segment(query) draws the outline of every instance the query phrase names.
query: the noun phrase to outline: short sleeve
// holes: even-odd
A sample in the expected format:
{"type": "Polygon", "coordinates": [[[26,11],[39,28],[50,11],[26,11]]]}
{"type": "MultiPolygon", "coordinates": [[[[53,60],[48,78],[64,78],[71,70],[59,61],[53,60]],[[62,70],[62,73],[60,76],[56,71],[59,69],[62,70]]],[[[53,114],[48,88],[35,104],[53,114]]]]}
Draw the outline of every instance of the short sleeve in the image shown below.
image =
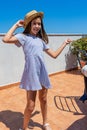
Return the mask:
{"type": "Polygon", "coordinates": [[[42,40],[43,44],[43,49],[44,51],[50,48],[49,45],[48,45],[43,41],[42,40]]]}
{"type": "Polygon", "coordinates": [[[15,44],[18,46],[22,46],[21,45],[23,46],[25,43],[25,35],[23,34],[16,34],[15,37],[17,38],[19,42],[15,44]]]}

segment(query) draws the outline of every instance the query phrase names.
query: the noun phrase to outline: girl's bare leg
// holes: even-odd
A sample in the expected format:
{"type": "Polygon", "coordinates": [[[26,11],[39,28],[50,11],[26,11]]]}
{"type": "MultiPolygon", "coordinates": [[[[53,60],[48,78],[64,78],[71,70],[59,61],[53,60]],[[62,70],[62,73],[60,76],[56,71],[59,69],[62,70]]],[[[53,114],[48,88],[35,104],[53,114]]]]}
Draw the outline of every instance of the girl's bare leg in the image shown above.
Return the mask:
{"type": "Polygon", "coordinates": [[[31,115],[32,111],[33,112],[35,105],[36,93],[38,92],[34,91],[27,91],[27,103],[24,113],[24,117],[23,130],[27,130],[28,125],[31,115]]]}
{"type": "Polygon", "coordinates": [[[47,89],[43,87],[43,89],[41,90],[39,90],[39,97],[41,109],[43,121],[43,125],[47,123],[47,89]]]}
{"type": "Polygon", "coordinates": [[[39,91],[39,97],[41,109],[43,120],[43,129],[46,130],[52,130],[49,124],[50,123],[46,123],[48,122],[47,119],[47,96],[48,90],[47,89],[43,87],[43,89],[39,91]]]}

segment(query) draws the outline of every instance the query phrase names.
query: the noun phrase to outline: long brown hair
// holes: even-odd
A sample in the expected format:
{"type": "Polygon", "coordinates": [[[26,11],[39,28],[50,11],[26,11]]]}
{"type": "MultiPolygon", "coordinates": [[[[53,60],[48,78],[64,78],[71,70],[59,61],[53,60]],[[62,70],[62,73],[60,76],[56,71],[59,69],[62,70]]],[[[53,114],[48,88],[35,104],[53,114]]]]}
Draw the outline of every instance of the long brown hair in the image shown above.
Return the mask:
{"type": "MultiPolygon", "coordinates": [[[[41,18],[40,16],[41,22],[41,28],[37,35],[37,37],[41,38],[42,40],[46,42],[47,45],[48,41],[48,37],[45,31],[42,19],[41,18]]],[[[31,22],[33,21],[29,22],[27,26],[23,32],[23,34],[30,34],[31,28],[31,22]]],[[[37,16],[36,18],[38,18],[37,16]]],[[[34,17],[34,19],[35,19],[35,18],[34,17]]]]}

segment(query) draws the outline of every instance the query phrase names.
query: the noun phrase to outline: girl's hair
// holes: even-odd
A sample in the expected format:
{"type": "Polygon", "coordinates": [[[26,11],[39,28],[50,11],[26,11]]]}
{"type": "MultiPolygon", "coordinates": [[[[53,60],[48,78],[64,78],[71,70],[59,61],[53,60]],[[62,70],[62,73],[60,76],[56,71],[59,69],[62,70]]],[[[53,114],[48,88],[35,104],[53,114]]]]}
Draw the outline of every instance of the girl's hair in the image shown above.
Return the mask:
{"type": "MultiPolygon", "coordinates": [[[[47,45],[48,41],[48,37],[45,31],[42,19],[41,20],[41,28],[37,35],[38,37],[42,39],[42,40],[46,42],[47,45]]],[[[23,32],[23,34],[30,34],[31,28],[31,22],[33,21],[29,22],[27,26],[23,32]]],[[[41,18],[41,17],[40,16],[40,18],[41,18]]],[[[35,18],[34,17],[34,19],[35,19],[35,18]]]]}

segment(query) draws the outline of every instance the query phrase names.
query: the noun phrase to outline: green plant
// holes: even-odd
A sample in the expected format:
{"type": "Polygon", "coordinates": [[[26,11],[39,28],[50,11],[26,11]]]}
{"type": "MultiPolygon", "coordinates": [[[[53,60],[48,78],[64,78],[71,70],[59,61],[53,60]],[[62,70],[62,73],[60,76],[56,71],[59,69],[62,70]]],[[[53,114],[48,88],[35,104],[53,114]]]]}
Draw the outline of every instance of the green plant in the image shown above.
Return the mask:
{"type": "Polygon", "coordinates": [[[81,38],[73,41],[70,46],[70,49],[73,54],[80,57],[80,59],[85,60],[87,60],[87,37],[83,37],[85,38],[81,38]]]}

